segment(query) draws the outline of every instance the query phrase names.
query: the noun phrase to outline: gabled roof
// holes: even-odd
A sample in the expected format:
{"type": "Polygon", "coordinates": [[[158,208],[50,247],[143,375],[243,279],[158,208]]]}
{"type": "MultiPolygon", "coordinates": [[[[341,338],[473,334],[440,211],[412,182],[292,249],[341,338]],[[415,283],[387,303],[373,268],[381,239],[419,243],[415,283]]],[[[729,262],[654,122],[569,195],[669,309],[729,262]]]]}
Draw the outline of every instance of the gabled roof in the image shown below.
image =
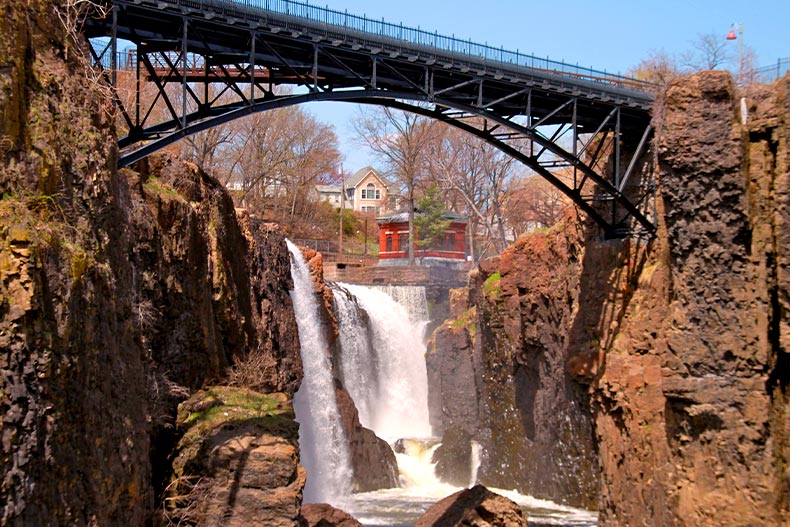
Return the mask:
{"type": "Polygon", "coordinates": [[[325,185],[317,184],[314,189],[320,193],[336,193],[341,194],[341,187],[333,185],[325,185]]]}
{"type": "Polygon", "coordinates": [[[385,178],[384,178],[380,172],[370,166],[366,166],[354,173],[345,183],[345,188],[355,188],[368,174],[372,172],[374,176],[380,181],[383,186],[388,189],[393,185],[385,178]]]}

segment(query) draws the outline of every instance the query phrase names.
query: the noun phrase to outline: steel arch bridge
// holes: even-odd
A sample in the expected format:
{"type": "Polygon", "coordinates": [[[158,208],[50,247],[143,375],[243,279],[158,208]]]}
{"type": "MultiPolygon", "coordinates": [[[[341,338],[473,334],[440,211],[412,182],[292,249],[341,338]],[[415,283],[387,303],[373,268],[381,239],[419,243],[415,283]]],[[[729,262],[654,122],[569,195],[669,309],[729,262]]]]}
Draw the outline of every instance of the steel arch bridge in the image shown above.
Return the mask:
{"type": "Polygon", "coordinates": [[[110,82],[117,87],[120,75],[133,76],[134,96],[116,100],[130,133],[119,140],[121,167],[132,163],[187,136],[253,113],[313,101],[343,101],[392,107],[431,117],[470,133],[500,149],[552,183],[602,228],[605,238],[654,234],[656,227],[646,211],[654,196],[652,177],[635,177],[651,137],[649,86],[627,78],[414,29],[287,0],[102,0],[107,16],[86,18],[83,31],[93,42],[91,52],[110,82]],[[142,84],[154,84],[157,93],[151,102],[142,100],[142,84]],[[166,119],[151,123],[155,105],[166,106],[166,119]],[[558,167],[571,167],[572,179],[557,177],[558,167]],[[278,93],[283,85],[294,86],[291,94],[278,93]],[[235,102],[225,102],[230,93],[235,102]]]}

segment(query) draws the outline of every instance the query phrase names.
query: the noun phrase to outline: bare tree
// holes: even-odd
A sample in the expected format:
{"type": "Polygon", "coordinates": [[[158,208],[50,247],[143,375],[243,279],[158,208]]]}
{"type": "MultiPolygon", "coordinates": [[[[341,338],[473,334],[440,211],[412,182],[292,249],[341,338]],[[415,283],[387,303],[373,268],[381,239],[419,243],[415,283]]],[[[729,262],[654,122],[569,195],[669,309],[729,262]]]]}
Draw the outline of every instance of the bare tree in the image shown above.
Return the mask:
{"type": "Polygon", "coordinates": [[[302,107],[294,106],[254,114],[237,122],[231,146],[223,149],[228,177],[242,186],[237,198],[238,203],[260,215],[294,228],[298,217],[309,213],[314,204],[310,192],[313,184],[331,176],[340,160],[337,137],[332,126],[319,121],[302,107]]]}
{"type": "MultiPolygon", "coordinates": [[[[531,176],[522,179],[512,185],[509,194],[507,213],[508,224],[513,230],[514,236],[532,229],[549,227],[560,221],[565,210],[572,205],[570,199],[550,182],[539,176],[531,176]]],[[[572,175],[559,171],[553,174],[560,179],[571,179],[572,175]]]]}
{"type": "Polygon", "coordinates": [[[632,68],[628,71],[628,75],[637,79],[652,83],[661,86],[665,86],[668,82],[682,74],[682,70],[677,60],[670,55],[663,51],[659,51],[651,50],[646,58],[641,61],[636,67],[632,68]]]}
{"type": "Polygon", "coordinates": [[[487,234],[486,239],[488,243],[492,243],[496,252],[501,252],[507,244],[505,208],[507,203],[508,185],[515,171],[516,166],[514,158],[506,155],[491,145],[469,134],[454,128],[443,127],[443,133],[433,144],[430,158],[431,176],[435,181],[448,191],[448,201],[452,201],[453,197],[459,197],[470,220],[471,229],[473,233],[482,225],[487,234]]]}
{"type": "Polygon", "coordinates": [[[372,110],[361,110],[353,124],[356,133],[361,142],[368,145],[371,150],[382,157],[390,174],[394,175],[404,188],[408,208],[409,226],[408,261],[409,265],[414,265],[414,213],[415,193],[421,181],[427,173],[427,157],[437,129],[437,122],[419,115],[387,108],[377,108],[372,110]]]}
{"type": "Polygon", "coordinates": [[[67,35],[64,46],[64,56],[67,61],[69,58],[69,53],[72,45],[76,45],[81,51],[77,53],[86,63],[90,64],[90,58],[88,54],[83,52],[84,48],[77,43],[83,42],[83,37],[81,36],[82,24],[89,12],[98,17],[105,17],[110,10],[101,2],[90,0],[63,0],[55,4],[55,12],[63,27],[67,35]]]}
{"type": "Polygon", "coordinates": [[[706,34],[698,34],[697,39],[692,42],[692,50],[686,56],[686,66],[695,71],[717,69],[732,62],[732,54],[726,40],[720,35],[716,33],[710,33],[706,34]]]}

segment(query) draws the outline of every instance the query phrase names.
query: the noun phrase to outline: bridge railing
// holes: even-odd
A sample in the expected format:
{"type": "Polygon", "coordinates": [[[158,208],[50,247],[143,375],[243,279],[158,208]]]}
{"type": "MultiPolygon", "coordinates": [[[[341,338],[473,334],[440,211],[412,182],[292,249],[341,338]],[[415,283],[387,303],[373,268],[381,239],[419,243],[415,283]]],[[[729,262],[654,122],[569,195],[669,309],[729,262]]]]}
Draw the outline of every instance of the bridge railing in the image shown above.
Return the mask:
{"type": "Polygon", "coordinates": [[[643,89],[649,88],[649,84],[629,77],[551,59],[509,50],[424,30],[370,18],[294,0],[163,0],[167,3],[195,9],[216,9],[248,19],[260,19],[266,15],[262,10],[305,20],[324,25],[335,35],[345,35],[352,38],[352,33],[363,33],[422,47],[435,49],[475,59],[565,74],[573,77],[643,89]]]}

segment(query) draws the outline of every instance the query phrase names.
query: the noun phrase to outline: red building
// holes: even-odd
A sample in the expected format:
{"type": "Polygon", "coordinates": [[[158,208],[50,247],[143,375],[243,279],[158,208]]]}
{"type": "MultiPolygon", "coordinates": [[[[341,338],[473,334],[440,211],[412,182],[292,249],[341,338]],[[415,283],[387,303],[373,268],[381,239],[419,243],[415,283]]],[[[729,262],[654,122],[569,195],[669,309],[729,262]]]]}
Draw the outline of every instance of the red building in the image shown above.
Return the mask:
{"type": "MultiPolygon", "coordinates": [[[[467,221],[466,217],[447,212],[443,217],[451,222],[441,242],[425,249],[418,247],[415,243],[414,254],[416,263],[421,265],[440,266],[459,268],[464,266],[466,262],[466,243],[467,221]]],[[[379,266],[399,266],[408,264],[408,212],[399,212],[378,217],[377,222],[379,226],[379,266]]],[[[415,241],[419,239],[419,232],[415,232],[415,241]]]]}

